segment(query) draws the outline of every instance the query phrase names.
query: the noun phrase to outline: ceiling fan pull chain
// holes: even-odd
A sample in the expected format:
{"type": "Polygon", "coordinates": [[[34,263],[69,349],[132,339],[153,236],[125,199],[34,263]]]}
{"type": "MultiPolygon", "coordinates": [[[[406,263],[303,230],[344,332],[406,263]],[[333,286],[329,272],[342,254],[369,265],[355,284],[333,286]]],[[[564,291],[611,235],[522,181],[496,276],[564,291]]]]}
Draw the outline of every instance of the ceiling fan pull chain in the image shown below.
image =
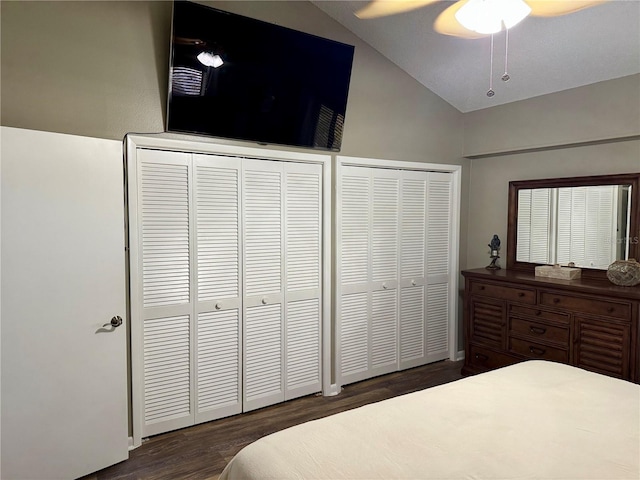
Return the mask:
{"type": "Polygon", "coordinates": [[[503,75],[501,78],[502,81],[506,82],[510,79],[510,75],[508,73],[508,49],[509,29],[505,29],[505,70],[503,75]]]}
{"type": "Polygon", "coordinates": [[[495,93],[492,87],[493,64],[494,42],[494,36],[495,35],[491,34],[491,43],[490,64],[490,72],[489,85],[489,89],[486,94],[488,97],[492,97],[496,94],[495,93]]]}

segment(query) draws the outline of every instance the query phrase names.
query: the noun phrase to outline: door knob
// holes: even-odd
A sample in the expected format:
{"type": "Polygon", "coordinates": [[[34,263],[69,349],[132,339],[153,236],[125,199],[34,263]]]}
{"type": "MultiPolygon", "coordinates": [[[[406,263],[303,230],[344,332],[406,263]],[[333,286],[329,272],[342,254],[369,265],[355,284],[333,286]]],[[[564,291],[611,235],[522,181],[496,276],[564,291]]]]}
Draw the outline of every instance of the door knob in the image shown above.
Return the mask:
{"type": "Polygon", "coordinates": [[[109,323],[105,323],[102,328],[110,326],[116,328],[122,325],[123,321],[121,317],[119,316],[113,316],[109,323]]]}

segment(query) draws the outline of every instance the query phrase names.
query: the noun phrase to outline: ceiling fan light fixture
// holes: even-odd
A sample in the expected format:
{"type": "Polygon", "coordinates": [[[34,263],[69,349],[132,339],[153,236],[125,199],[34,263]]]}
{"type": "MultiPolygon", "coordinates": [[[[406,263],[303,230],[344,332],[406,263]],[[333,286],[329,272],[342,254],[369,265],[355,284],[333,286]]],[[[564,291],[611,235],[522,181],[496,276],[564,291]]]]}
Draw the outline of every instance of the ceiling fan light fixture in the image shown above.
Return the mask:
{"type": "Polygon", "coordinates": [[[484,34],[491,34],[500,32],[504,28],[508,29],[511,28],[528,16],[532,9],[522,0],[468,0],[455,14],[456,20],[463,26],[469,30],[484,34]]]}
{"type": "Polygon", "coordinates": [[[220,67],[224,63],[220,55],[216,54],[212,52],[203,51],[197,55],[197,58],[203,65],[211,67],[216,68],[220,67]]]}

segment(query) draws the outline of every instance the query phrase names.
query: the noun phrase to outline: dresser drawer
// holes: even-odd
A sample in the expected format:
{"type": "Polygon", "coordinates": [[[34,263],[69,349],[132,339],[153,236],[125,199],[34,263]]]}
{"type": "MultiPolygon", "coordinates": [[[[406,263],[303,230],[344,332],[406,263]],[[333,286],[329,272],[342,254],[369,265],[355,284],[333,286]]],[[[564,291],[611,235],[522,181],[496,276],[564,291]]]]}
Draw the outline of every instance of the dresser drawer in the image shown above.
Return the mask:
{"type": "Polygon", "coordinates": [[[518,305],[510,305],[509,311],[510,315],[528,317],[539,320],[548,320],[556,323],[569,324],[569,314],[562,312],[555,312],[534,308],[518,305]]]}
{"type": "Polygon", "coordinates": [[[474,366],[483,369],[493,369],[517,363],[519,359],[505,353],[501,353],[488,349],[474,345],[471,345],[470,350],[470,358],[466,360],[474,366]]]}
{"type": "Polygon", "coordinates": [[[509,349],[511,352],[531,358],[541,359],[566,363],[569,361],[568,350],[563,349],[540,344],[523,339],[512,337],[509,340],[509,349]]]}
{"type": "Polygon", "coordinates": [[[536,304],[536,295],[534,289],[518,288],[486,283],[477,282],[473,282],[471,282],[470,289],[472,294],[480,295],[499,299],[512,301],[529,304],[536,304]]]}
{"type": "Polygon", "coordinates": [[[577,297],[543,291],[540,295],[540,304],[579,312],[590,313],[596,315],[605,316],[623,319],[630,319],[631,307],[630,303],[615,302],[608,300],[603,300],[596,298],[577,297]]]}
{"type": "Polygon", "coordinates": [[[569,342],[569,325],[552,325],[535,321],[517,318],[510,318],[509,323],[510,329],[510,333],[516,334],[522,336],[526,336],[557,343],[568,346],[569,342]]]}

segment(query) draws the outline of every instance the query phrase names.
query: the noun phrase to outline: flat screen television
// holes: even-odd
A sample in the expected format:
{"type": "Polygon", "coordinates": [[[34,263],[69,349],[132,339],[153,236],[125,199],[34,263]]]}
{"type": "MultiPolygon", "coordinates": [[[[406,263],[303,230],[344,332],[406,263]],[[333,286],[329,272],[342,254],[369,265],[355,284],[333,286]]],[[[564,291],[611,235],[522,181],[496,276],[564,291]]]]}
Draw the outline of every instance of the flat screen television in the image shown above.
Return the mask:
{"type": "Polygon", "coordinates": [[[276,144],[338,151],[341,145],[354,50],[353,46],[193,3],[176,1],[173,7],[173,16],[167,122],[167,131],[189,133],[268,144],[276,144]]]}

